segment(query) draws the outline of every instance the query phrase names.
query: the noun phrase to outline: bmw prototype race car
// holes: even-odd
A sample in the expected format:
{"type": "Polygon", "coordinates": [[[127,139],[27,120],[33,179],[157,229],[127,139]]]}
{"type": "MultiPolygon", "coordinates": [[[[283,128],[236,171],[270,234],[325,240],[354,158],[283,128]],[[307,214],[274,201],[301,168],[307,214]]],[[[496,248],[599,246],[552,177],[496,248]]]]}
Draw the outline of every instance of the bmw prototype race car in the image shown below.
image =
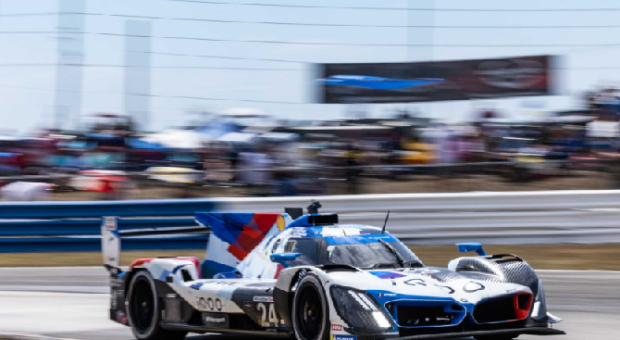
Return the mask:
{"type": "Polygon", "coordinates": [[[195,213],[195,219],[202,226],[182,231],[210,232],[206,258],[202,263],[194,257],[148,258],[136,259],[126,271],[119,268],[120,236],[126,236],[116,228],[115,218],[106,218],[102,227],[104,260],[111,276],[111,296],[110,319],[131,327],[136,338],[150,340],[161,339],[172,340],[184,338],[187,333],[225,333],[279,337],[294,337],[300,340],[345,340],[395,338],[417,339],[471,337],[481,340],[508,340],[523,334],[548,335],[564,333],[549,326],[560,320],[547,312],[543,286],[533,269],[522,259],[513,255],[486,255],[479,244],[460,244],[460,251],[476,251],[478,256],[460,257],[450,262],[447,268],[427,267],[400,241],[380,228],[364,225],[339,224],[337,214],[319,214],[315,205],[309,214],[293,219],[287,213],[195,213]]]}

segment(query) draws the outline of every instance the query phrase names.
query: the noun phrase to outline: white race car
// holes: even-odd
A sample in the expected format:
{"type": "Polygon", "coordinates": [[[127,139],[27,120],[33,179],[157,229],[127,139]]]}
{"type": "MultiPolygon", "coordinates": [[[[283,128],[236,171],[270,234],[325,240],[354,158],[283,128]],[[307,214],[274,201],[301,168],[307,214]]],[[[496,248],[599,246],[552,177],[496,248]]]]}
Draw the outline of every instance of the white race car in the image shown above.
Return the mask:
{"type": "MultiPolygon", "coordinates": [[[[372,226],[339,224],[337,214],[319,214],[316,204],[308,208],[312,212],[294,220],[286,213],[195,213],[199,227],[172,232],[210,232],[206,260],[201,264],[197,258],[183,257],[136,259],[125,272],[119,266],[120,236],[149,233],[117,230],[114,218],[107,218],[102,228],[105,265],[111,273],[111,295],[110,318],[131,327],[136,339],[180,340],[188,333],[225,333],[279,337],[294,337],[300,340],[345,340],[395,338],[420,339],[465,337],[472,336],[480,340],[507,340],[522,334],[549,335],[565,333],[548,326],[561,320],[547,313],[543,286],[533,269],[522,259],[513,255],[486,255],[479,244],[459,244],[460,251],[476,251],[479,256],[458,258],[450,262],[447,268],[426,267],[409,249],[388,232],[372,226]]],[[[158,230],[151,233],[163,233],[169,230],[158,230]]]]}

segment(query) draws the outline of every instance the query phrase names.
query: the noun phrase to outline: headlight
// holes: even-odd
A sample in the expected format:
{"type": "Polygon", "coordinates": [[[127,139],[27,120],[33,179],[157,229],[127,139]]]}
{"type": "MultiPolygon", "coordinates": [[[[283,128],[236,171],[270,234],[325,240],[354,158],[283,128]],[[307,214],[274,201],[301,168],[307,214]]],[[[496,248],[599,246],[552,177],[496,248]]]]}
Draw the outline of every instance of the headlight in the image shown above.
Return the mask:
{"type": "Polygon", "coordinates": [[[336,286],[331,286],[331,293],[335,308],[338,314],[349,326],[353,332],[360,334],[376,334],[385,332],[394,328],[389,317],[385,312],[383,308],[379,306],[372,296],[366,292],[354,289],[336,286]]]}

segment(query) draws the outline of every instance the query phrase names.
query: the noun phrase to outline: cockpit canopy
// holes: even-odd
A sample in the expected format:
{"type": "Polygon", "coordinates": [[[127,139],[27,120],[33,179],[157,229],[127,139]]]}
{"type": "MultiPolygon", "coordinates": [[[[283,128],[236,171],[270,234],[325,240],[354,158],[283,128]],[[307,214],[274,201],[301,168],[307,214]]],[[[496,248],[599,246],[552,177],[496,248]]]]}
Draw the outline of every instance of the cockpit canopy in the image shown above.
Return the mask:
{"type": "Polygon", "coordinates": [[[288,238],[284,247],[284,253],[302,253],[294,260],[288,262],[290,266],[309,265],[348,265],[364,269],[416,267],[424,267],[423,263],[403,244],[390,234],[382,232],[376,228],[359,226],[334,226],[332,227],[316,227],[304,228],[306,233],[295,235],[293,230],[293,237],[288,238]]]}

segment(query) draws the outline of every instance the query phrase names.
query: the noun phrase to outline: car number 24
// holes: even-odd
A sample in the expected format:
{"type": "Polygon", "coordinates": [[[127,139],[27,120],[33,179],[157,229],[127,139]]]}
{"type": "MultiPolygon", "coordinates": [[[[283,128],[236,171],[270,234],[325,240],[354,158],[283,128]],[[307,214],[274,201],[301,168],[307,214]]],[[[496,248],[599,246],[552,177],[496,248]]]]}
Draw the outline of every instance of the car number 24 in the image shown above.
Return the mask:
{"type": "Polygon", "coordinates": [[[257,303],[256,309],[261,315],[261,323],[263,327],[277,327],[278,323],[278,318],[275,309],[275,305],[272,303],[257,303]]]}

